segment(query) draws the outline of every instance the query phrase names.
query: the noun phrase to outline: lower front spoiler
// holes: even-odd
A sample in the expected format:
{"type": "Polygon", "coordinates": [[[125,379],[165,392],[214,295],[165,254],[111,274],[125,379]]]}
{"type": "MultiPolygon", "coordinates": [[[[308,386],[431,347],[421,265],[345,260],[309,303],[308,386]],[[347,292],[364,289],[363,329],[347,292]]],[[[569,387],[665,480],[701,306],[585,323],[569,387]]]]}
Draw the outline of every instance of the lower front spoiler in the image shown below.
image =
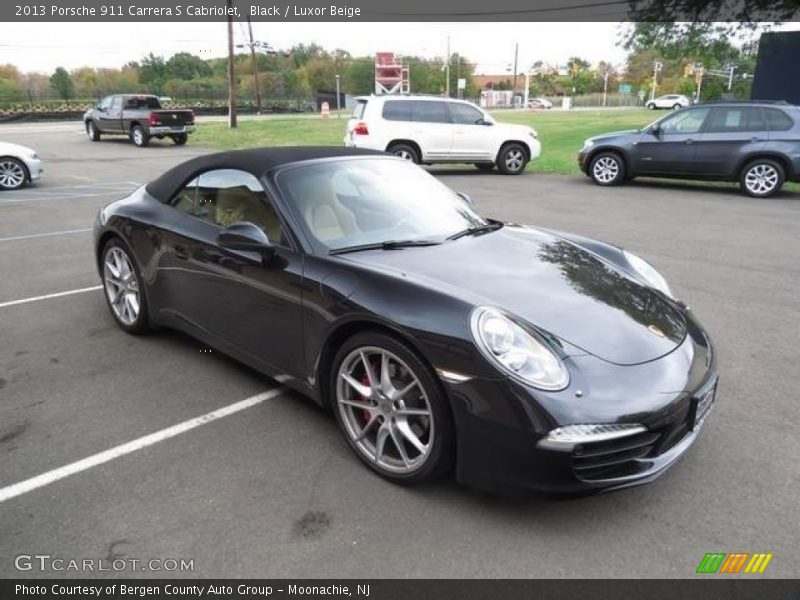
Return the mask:
{"type": "MultiPolygon", "coordinates": [[[[621,476],[586,479],[576,474],[573,451],[541,448],[536,445],[536,438],[531,432],[491,422],[459,409],[457,401],[453,406],[458,434],[458,454],[455,478],[464,485],[493,493],[516,496],[533,493],[556,494],[575,494],[598,493],[647,484],[661,476],[684,455],[696,440],[709,415],[707,415],[693,429],[689,429],[670,447],[659,454],[630,460],[630,471],[621,476]]],[[[681,409],[678,419],[682,422],[691,414],[681,409]]]]}

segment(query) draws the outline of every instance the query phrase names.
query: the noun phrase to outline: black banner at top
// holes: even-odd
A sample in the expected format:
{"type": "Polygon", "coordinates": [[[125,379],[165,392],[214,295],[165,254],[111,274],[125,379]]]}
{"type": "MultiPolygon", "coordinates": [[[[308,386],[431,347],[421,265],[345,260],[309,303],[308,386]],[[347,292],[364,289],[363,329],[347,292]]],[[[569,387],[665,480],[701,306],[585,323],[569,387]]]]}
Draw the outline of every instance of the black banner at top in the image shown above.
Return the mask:
{"type": "Polygon", "coordinates": [[[0,3],[0,21],[11,22],[61,21],[102,22],[165,22],[218,21],[228,19],[279,22],[283,21],[304,22],[483,22],[610,21],[768,21],[797,19],[800,14],[800,1],[765,2],[761,0],[492,0],[396,0],[244,0],[126,0],[57,0],[12,1],[0,3]]]}

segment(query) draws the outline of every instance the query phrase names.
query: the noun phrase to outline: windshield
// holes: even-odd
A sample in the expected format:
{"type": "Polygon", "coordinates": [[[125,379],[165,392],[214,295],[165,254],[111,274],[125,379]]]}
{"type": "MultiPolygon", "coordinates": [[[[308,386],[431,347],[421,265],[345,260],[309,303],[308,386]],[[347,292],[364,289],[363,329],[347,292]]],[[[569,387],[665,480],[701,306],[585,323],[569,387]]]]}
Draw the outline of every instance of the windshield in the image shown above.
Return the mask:
{"type": "Polygon", "coordinates": [[[423,169],[401,159],[371,158],[357,158],[322,162],[288,169],[278,174],[276,182],[303,227],[318,251],[328,251],[362,245],[396,241],[442,240],[465,229],[486,225],[485,221],[452,191],[423,169]]]}

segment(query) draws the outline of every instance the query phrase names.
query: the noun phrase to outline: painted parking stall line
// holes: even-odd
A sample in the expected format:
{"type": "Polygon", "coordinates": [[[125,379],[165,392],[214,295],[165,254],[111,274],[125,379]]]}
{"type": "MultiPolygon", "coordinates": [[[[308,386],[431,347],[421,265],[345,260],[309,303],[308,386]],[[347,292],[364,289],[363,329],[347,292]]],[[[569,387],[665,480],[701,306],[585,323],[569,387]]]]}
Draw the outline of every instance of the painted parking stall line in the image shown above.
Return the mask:
{"type": "Polygon", "coordinates": [[[14,241],[56,236],[67,235],[90,232],[92,228],[83,228],[81,229],[77,229],[60,231],[25,235],[0,238],[0,242],[14,241]]]}
{"type": "Polygon", "coordinates": [[[196,428],[255,406],[263,402],[276,397],[285,392],[285,388],[279,387],[245,399],[235,403],[134,440],[18,483],[0,489],[0,503],[84,471],[182,434],[196,428]]]}
{"type": "Polygon", "coordinates": [[[0,309],[12,306],[34,302],[51,299],[83,293],[94,291],[102,289],[101,285],[60,292],[17,300],[0,303],[0,309]]]}

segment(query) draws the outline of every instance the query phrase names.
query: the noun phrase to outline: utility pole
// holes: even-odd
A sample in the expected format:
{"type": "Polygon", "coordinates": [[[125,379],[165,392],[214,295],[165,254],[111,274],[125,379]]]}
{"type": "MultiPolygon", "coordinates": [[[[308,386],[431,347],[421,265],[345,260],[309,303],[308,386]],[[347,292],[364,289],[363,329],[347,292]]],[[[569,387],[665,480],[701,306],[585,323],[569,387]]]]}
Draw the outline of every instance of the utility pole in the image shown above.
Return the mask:
{"type": "Polygon", "coordinates": [[[229,107],[229,128],[236,128],[238,124],[237,120],[236,105],[236,90],[235,77],[234,56],[233,33],[233,11],[232,0],[227,0],[228,15],[227,20],[228,50],[228,77],[229,107]]]}
{"type": "Polygon", "coordinates": [[[514,66],[512,90],[512,95],[516,94],[517,73],[518,67],[518,48],[519,44],[515,42],[514,62],[514,66]]]}
{"type": "Polygon", "coordinates": [[[254,41],[251,20],[248,12],[247,18],[249,35],[249,45],[251,53],[251,57],[255,90],[256,108],[256,113],[260,115],[262,110],[260,92],[259,88],[258,69],[255,50],[255,45],[254,41]]]}
{"type": "Polygon", "coordinates": [[[731,66],[728,81],[728,85],[727,87],[728,91],[731,91],[734,74],[735,68],[735,66],[731,66]]]}
{"type": "Polygon", "coordinates": [[[450,98],[450,37],[448,34],[447,39],[447,61],[445,66],[446,76],[446,96],[450,98]]]}
{"type": "Polygon", "coordinates": [[[336,85],[336,97],[337,115],[337,119],[341,117],[340,89],[340,75],[336,73],[335,77],[336,85]]]}
{"type": "Polygon", "coordinates": [[[663,64],[657,60],[654,61],[653,78],[653,84],[651,90],[651,101],[655,99],[656,90],[657,86],[657,78],[658,72],[663,68],[663,64]]]}

